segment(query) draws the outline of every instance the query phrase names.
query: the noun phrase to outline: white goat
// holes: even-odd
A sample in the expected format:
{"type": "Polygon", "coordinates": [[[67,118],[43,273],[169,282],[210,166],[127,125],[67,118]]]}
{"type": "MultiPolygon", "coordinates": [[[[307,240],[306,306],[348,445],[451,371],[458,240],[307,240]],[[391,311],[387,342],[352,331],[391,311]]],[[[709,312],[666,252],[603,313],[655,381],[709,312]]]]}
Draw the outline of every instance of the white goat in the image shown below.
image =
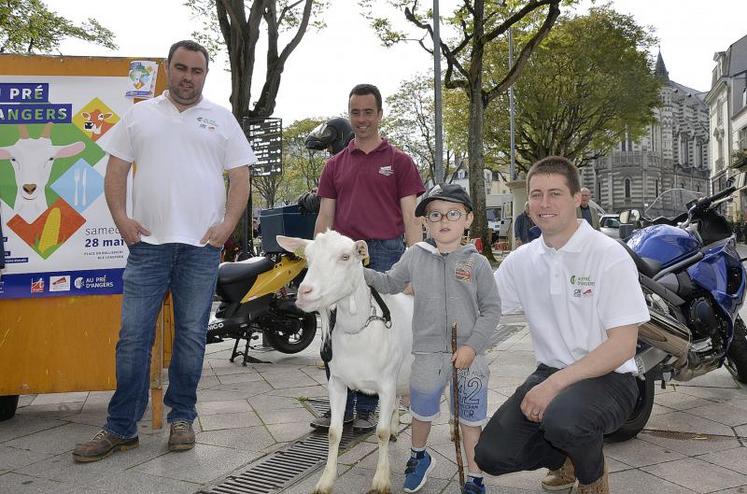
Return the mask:
{"type": "Polygon", "coordinates": [[[0,160],[10,160],[13,169],[18,190],[14,204],[14,211],[28,223],[34,222],[48,207],[45,191],[50,175],[54,159],[73,156],[85,150],[85,144],[81,141],[63,146],[53,146],[50,137],[52,123],[47,123],[44,127],[40,137],[36,139],[30,139],[26,125],[18,125],[19,139],[12,145],[0,149],[0,160]]]}
{"type": "Polygon", "coordinates": [[[299,288],[296,305],[306,312],[319,311],[322,316],[322,338],[329,338],[329,310],[336,308],[336,322],[331,335],[332,358],[329,363],[330,375],[328,387],[331,410],[331,425],[329,429],[329,448],[326,467],[314,490],[316,494],[330,494],[337,475],[337,459],[342,430],[347,388],[359,390],[365,393],[379,395],[379,419],[376,430],[379,449],[377,469],[372,483],[371,492],[382,494],[391,492],[391,479],[388,449],[390,436],[399,430],[398,397],[408,392],[411,361],[413,301],[411,297],[402,294],[381,296],[391,312],[391,328],[383,321],[381,308],[373,300],[371,291],[364,281],[362,260],[368,256],[367,244],[363,241],[354,241],[331,230],[317,235],[314,241],[278,236],[276,241],[287,250],[302,255],[307,259],[308,271],[299,288]]]}

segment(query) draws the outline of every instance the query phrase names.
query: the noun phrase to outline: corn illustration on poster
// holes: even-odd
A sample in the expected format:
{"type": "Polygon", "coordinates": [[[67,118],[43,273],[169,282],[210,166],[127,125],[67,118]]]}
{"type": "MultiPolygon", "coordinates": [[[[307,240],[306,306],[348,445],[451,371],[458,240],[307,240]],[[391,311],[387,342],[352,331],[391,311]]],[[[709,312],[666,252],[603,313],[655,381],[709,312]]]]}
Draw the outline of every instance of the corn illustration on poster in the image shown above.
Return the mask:
{"type": "Polygon", "coordinates": [[[121,293],[123,269],[128,251],[109,213],[104,196],[104,179],[107,157],[101,146],[105,141],[108,133],[133,103],[126,95],[130,83],[126,68],[119,77],[27,75],[0,75],[0,221],[2,225],[2,245],[5,255],[5,268],[0,271],[0,299],[13,298],[121,293]]]}

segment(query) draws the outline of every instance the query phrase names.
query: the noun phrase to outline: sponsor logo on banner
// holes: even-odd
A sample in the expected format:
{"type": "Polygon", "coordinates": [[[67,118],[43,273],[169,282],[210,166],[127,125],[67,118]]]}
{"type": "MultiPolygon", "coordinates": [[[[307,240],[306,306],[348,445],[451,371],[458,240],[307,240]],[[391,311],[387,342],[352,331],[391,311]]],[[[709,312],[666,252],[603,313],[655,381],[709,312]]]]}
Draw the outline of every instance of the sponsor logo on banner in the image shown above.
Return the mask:
{"type": "Polygon", "coordinates": [[[37,278],[32,278],[31,283],[31,287],[30,289],[31,293],[44,293],[44,289],[45,285],[44,279],[41,277],[37,278]]]}
{"type": "Polygon", "coordinates": [[[52,292],[70,291],[70,275],[65,275],[63,276],[54,276],[50,277],[50,285],[49,289],[51,293],[52,292]]]}

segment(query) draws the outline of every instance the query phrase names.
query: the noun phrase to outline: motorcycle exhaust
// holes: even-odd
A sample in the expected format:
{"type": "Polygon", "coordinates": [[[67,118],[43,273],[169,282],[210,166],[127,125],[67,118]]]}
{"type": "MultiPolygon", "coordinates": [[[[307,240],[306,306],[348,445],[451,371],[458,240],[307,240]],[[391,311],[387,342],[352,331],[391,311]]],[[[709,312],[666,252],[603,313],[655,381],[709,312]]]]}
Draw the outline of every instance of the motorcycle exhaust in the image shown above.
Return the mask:
{"type": "Polygon", "coordinates": [[[668,317],[664,316],[653,310],[649,310],[651,320],[639,326],[639,338],[650,345],[678,358],[677,359],[676,367],[686,366],[691,335],[688,328],[679,322],[668,317]]]}

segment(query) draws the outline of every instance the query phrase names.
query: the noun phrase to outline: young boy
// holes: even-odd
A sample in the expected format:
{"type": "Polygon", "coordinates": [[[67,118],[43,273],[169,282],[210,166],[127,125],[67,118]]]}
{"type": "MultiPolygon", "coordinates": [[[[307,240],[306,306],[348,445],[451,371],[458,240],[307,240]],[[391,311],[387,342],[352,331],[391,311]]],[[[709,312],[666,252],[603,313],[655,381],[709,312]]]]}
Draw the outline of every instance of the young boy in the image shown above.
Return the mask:
{"type": "Polygon", "coordinates": [[[472,244],[461,245],[462,234],[473,222],[472,203],[464,188],[455,184],[441,184],[432,188],[416,208],[416,217],[422,217],[431,238],[410,247],[386,274],[365,269],[365,280],[381,293],[398,293],[410,282],[414,291],[413,340],[413,360],[410,384],[410,408],[412,416],[412,449],[405,473],[404,491],[410,493],[420,490],[434,466],[434,460],[425,449],[432,422],[439,414],[441,396],[452,375],[452,362],[459,370],[459,421],[467,460],[469,477],[464,487],[466,494],[480,494],[485,492],[482,475],[474,460],[474,449],[487,418],[487,395],[489,371],[483,354],[491,333],[495,331],[500,317],[500,302],[492,271],[487,259],[478,253],[472,244]],[[451,330],[453,322],[457,323],[457,352],[451,353],[451,330]]]}

